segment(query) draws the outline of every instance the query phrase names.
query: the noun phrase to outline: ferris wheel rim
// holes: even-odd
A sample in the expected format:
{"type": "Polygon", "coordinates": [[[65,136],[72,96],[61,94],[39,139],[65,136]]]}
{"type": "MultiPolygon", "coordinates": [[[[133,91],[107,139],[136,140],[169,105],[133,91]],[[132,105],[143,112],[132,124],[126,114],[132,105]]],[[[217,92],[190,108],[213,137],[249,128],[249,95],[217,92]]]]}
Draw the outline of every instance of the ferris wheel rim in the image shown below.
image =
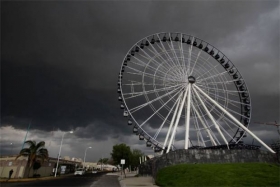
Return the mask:
{"type": "MultiPolygon", "coordinates": [[[[196,37],[182,33],[176,32],[162,32],[160,33],[156,33],[143,38],[134,44],[127,53],[124,58],[123,61],[120,72],[121,75],[122,68],[126,59],[129,54],[130,56],[130,51],[136,46],[141,47],[138,45],[144,41],[144,40],[149,41],[149,38],[153,36],[158,36],[156,37],[160,38],[160,35],[168,33],[169,37],[170,36],[173,34],[180,34],[182,40],[182,37],[187,36],[192,37],[193,39],[193,41],[197,39],[202,42],[204,42],[208,45],[205,46],[210,46],[217,51],[218,51],[217,54],[222,54],[223,58],[227,59],[227,62],[231,64],[235,69],[236,70],[235,73],[239,75],[239,80],[243,80],[243,85],[245,85],[246,90],[248,94],[249,104],[250,108],[252,108],[251,105],[251,99],[249,91],[247,86],[241,74],[231,61],[219,50],[215,47],[207,42],[196,37]]],[[[130,117],[133,119],[137,126],[141,128],[141,124],[140,126],[135,118],[134,120],[134,117],[130,111],[129,108],[126,103],[124,95],[123,96],[122,86],[120,86],[121,92],[121,96],[125,105],[125,109],[126,108],[128,112],[130,117]]],[[[148,136],[147,137],[146,139],[149,140],[151,140],[156,143],[154,144],[161,145],[161,142],[159,142],[153,139],[153,137],[147,132],[143,129],[141,129],[142,133],[143,133],[148,136]]],[[[233,136],[234,138],[239,131],[239,129],[238,128],[234,136],[233,134],[233,136]]],[[[143,80],[142,79],[142,85],[146,83],[143,80]]],[[[242,100],[242,97],[239,95],[240,100],[242,100]]],[[[250,126],[249,125],[249,121],[247,125],[246,127],[250,126]]],[[[235,83],[236,87],[238,86],[235,83]]],[[[251,111],[252,109],[250,109],[250,113],[251,111]]],[[[144,73],[143,76],[144,78],[144,73]]],[[[251,112],[250,115],[251,117],[251,112]]]]}

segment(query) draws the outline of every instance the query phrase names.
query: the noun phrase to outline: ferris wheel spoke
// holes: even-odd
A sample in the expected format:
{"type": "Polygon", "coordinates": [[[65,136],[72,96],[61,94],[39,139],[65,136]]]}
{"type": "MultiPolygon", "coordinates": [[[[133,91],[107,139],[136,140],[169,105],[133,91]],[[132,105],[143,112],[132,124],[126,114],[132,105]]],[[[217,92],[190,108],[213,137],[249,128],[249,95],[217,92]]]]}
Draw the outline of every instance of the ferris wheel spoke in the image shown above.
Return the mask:
{"type": "Polygon", "coordinates": [[[195,61],[191,71],[190,74],[191,76],[192,74],[192,73],[196,65],[197,61],[200,56],[201,52],[201,50],[200,50],[195,61]]]}
{"type": "Polygon", "coordinates": [[[223,72],[222,72],[218,74],[213,75],[202,79],[199,79],[200,77],[197,78],[197,82],[200,83],[202,81],[208,80],[208,79],[216,77],[221,76],[228,73],[229,72],[225,71],[223,72]]]}
{"type": "Polygon", "coordinates": [[[232,107],[233,106],[237,108],[239,108],[240,105],[240,104],[244,104],[242,102],[234,100],[227,98],[217,95],[216,95],[212,93],[208,93],[208,95],[217,97],[217,99],[218,97],[220,101],[227,102],[229,105],[230,103],[232,107]],[[239,105],[237,105],[238,103],[239,105]]]}
{"type": "Polygon", "coordinates": [[[234,126],[238,128],[240,128],[240,126],[239,125],[235,123],[231,120],[230,119],[228,116],[226,116],[222,119],[225,121],[226,121],[226,123],[231,130],[233,131],[231,132],[234,132],[230,125],[227,123],[229,123],[234,126]]]}
{"type": "Polygon", "coordinates": [[[195,88],[194,91],[194,92],[198,99],[202,105],[204,109],[214,125],[215,125],[215,127],[219,133],[226,145],[227,145],[227,146],[229,150],[228,143],[220,129],[220,128],[216,121],[212,115],[209,111],[207,107],[206,107],[204,103],[197,92],[195,88]]]}
{"type": "Polygon", "coordinates": [[[216,90],[212,90],[212,89],[210,90],[206,89],[203,87],[199,85],[196,85],[199,87],[205,92],[212,96],[214,98],[218,99],[218,97],[226,97],[224,98],[228,99],[228,103],[230,100],[229,98],[235,99],[234,98],[238,99],[239,97],[239,92],[228,92],[230,91],[219,92],[216,90]]]}
{"type": "MultiPolygon", "coordinates": [[[[224,133],[225,134],[231,139],[233,139],[233,137],[226,131],[222,125],[219,125],[220,128],[224,133]]],[[[219,124],[219,123],[218,122],[218,124],[219,124]]]]}
{"type": "Polygon", "coordinates": [[[232,132],[233,134],[234,132],[232,128],[226,121],[228,121],[232,123],[232,125],[237,126],[235,127],[239,127],[239,126],[229,120],[230,119],[221,112],[215,108],[214,107],[213,113],[218,116],[220,116],[221,120],[222,119],[232,132]]]}
{"type": "MultiPolygon", "coordinates": [[[[172,63],[174,67],[176,67],[176,63],[171,59],[173,59],[169,54],[167,51],[168,51],[163,44],[159,36],[157,34],[158,39],[159,38],[161,46],[163,47],[161,48],[163,52],[166,52],[164,54],[168,56],[172,63]]],[[[182,71],[179,69],[177,73],[182,74],[182,71]]],[[[167,44],[169,47],[171,49],[169,45],[170,44],[167,44]]]]}
{"type": "MultiPolygon", "coordinates": [[[[225,119],[227,119],[225,116],[222,120],[225,125],[229,128],[232,134],[234,134],[235,133],[233,129],[232,128],[225,119]]],[[[232,136],[227,132],[228,135],[231,139],[235,141],[233,136],[232,136]]],[[[225,130],[225,129],[224,128],[224,130],[225,130]]]]}
{"type": "Polygon", "coordinates": [[[173,110],[176,104],[178,103],[179,99],[180,96],[179,96],[172,106],[172,107],[169,111],[166,117],[155,134],[153,137],[155,139],[157,139],[157,137],[161,131],[165,123],[166,123],[169,116],[173,110]]]}
{"type": "Polygon", "coordinates": [[[137,45],[140,49],[146,56],[140,54],[141,57],[142,55],[142,57],[147,59],[148,60],[153,59],[152,62],[153,61],[157,63],[157,64],[161,64],[152,58],[145,50],[144,50],[138,45],[137,45]]]}
{"type": "Polygon", "coordinates": [[[135,83],[126,83],[121,85],[126,86],[132,86],[130,85],[137,86],[143,86],[141,85],[148,86],[154,86],[152,85],[159,86],[166,86],[166,84],[162,84],[150,83],[145,83],[129,80],[127,80],[135,83]]]}
{"type": "MultiPolygon", "coordinates": [[[[151,60],[148,58],[140,54],[140,56],[141,56],[146,59],[150,61],[155,63],[159,67],[161,66],[162,67],[167,71],[169,69],[173,67],[171,66],[167,63],[166,62],[168,59],[169,58],[165,59],[161,56],[159,55],[161,54],[157,54],[153,53],[149,48],[149,52],[150,50],[156,57],[160,57],[161,61],[162,62],[158,62],[154,57],[153,60],[151,60]]],[[[135,57],[137,60],[143,62],[143,61],[135,57]]],[[[144,66],[146,66],[145,62],[143,65],[144,66]]],[[[151,65],[150,67],[152,67],[151,65]]],[[[153,69],[155,69],[154,67],[153,69]]]]}
{"type": "MultiPolygon", "coordinates": [[[[161,55],[159,56],[162,61],[161,65],[162,64],[164,64],[169,65],[168,68],[176,67],[176,65],[171,57],[168,53],[169,52],[165,50],[167,49],[160,49],[162,48],[157,44],[156,44],[160,50],[162,50],[162,52],[158,54],[163,54],[165,56],[165,60],[161,55]],[[172,62],[172,63],[170,66],[169,64],[168,61],[172,62]]],[[[180,72],[176,70],[174,73],[179,74],[180,74],[180,72]]],[[[172,74],[174,75],[173,72],[172,74]]]]}
{"type": "MultiPolygon", "coordinates": [[[[203,111],[206,111],[202,108],[198,107],[198,104],[197,107],[199,111],[198,113],[197,111],[197,114],[201,120],[200,120],[204,127],[207,131],[208,137],[209,137],[211,142],[213,146],[221,145],[220,141],[218,139],[215,134],[212,130],[213,129],[211,128],[216,126],[212,123],[213,124],[209,125],[208,122],[210,120],[206,119],[207,115],[203,115],[203,111]]],[[[201,102],[197,101],[195,97],[194,96],[194,99],[197,104],[201,102]]],[[[194,108],[196,107],[193,104],[194,108]]],[[[210,105],[209,107],[211,107],[210,105]]]]}
{"type": "Polygon", "coordinates": [[[131,109],[130,108],[130,113],[133,113],[143,108],[144,107],[149,105],[152,104],[152,103],[157,101],[169,95],[174,93],[175,92],[182,87],[178,87],[180,88],[173,89],[172,91],[168,92],[165,94],[157,98],[150,101],[139,106],[135,107],[131,109]]]}
{"type": "Polygon", "coordinates": [[[171,90],[172,88],[172,90],[180,85],[174,85],[176,86],[172,86],[156,89],[155,89],[147,91],[139,92],[127,93],[123,93],[124,97],[126,95],[138,94],[142,94],[143,93],[148,94],[157,92],[162,91],[171,90]]]}
{"type": "Polygon", "coordinates": [[[132,96],[126,97],[123,98],[127,99],[132,99],[136,98],[140,96],[144,96],[148,94],[158,93],[160,91],[167,91],[172,90],[177,87],[180,87],[178,86],[173,86],[168,88],[164,88],[161,90],[162,89],[154,90],[139,92],[137,92],[123,93],[123,96],[130,95],[132,96]]]}
{"type": "MultiPolygon", "coordinates": [[[[210,74],[211,76],[210,72],[213,71],[218,70],[216,68],[220,66],[219,64],[218,64],[214,66],[209,69],[201,75],[197,77],[197,80],[199,80],[199,78],[204,77],[204,75],[210,74]]],[[[221,72],[224,73],[226,72],[221,72]]],[[[209,63],[210,63],[210,62],[209,61],[209,63]]],[[[200,81],[201,81],[201,80],[200,79],[200,81]]]]}
{"type": "Polygon", "coordinates": [[[154,74],[147,73],[144,71],[139,70],[128,66],[127,68],[128,68],[135,71],[136,72],[140,73],[141,75],[145,75],[154,77],[154,76],[159,78],[163,78],[165,77],[158,76],[152,75],[154,74]]]}
{"type": "MultiPolygon", "coordinates": [[[[214,82],[210,82],[206,84],[209,85],[221,85],[219,84],[224,85],[229,85],[234,83],[235,82],[237,81],[235,80],[229,80],[227,81],[214,82]]],[[[238,79],[241,80],[243,79],[238,79]]]]}
{"type": "MultiPolygon", "coordinates": [[[[194,110],[194,111],[198,117],[199,120],[202,125],[206,131],[206,132],[208,135],[213,146],[215,146],[218,144],[214,141],[216,140],[213,138],[213,132],[211,130],[210,126],[207,125],[207,121],[204,117],[205,116],[202,116],[201,116],[196,108],[192,102],[192,107],[194,110]],[[203,121],[202,117],[205,119],[203,121]]],[[[202,112],[200,108],[198,106],[198,110],[199,108],[201,115],[202,113],[202,112]]]]}
{"type": "MultiPolygon", "coordinates": [[[[187,75],[190,75],[190,71],[189,73],[190,69],[191,59],[192,53],[192,49],[193,45],[189,45],[189,51],[188,62],[187,75]]],[[[192,37],[192,42],[191,43],[195,42],[194,41],[194,37],[192,37]]]]}
{"type": "Polygon", "coordinates": [[[229,99],[229,95],[232,98],[238,97],[239,99],[239,93],[241,92],[231,92],[225,89],[211,89],[208,87],[203,86],[199,85],[196,85],[199,87],[210,95],[217,98],[217,99],[220,98],[220,100],[226,100],[228,102],[238,103],[241,104],[241,103],[235,100],[229,99]],[[221,95],[223,96],[220,96],[221,95]]]}
{"type": "Polygon", "coordinates": [[[161,47],[157,44],[157,45],[159,48],[160,49],[161,49],[163,53],[167,56],[168,56],[169,59],[171,59],[172,65],[175,66],[176,66],[176,65],[167,51],[168,51],[165,47],[163,43],[162,42],[162,41],[158,35],[157,33],[158,40],[160,41],[161,47]]]}
{"type": "Polygon", "coordinates": [[[174,96],[173,96],[163,105],[157,110],[149,117],[140,125],[138,126],[141,127],[145,124],[158,112],[166,105],[177,95],[181,92],[176,92],[178,93],[174,94],[174,96]]]}
{"type": "Polygon", "coordinates": [[[134,59],[130,61],[130,63],[143,67],[147,66],[146,65],[145,61],[144,63],[143,60],[140,59],[135,56],[134,55],[134,59]],[[137,61],[134,61],[135,60],[137,61]]]}
{"type": "MultiPolygon", "coordinates": [[[[215,108],[214,107],[213,113],[218,116],[222,116],[222,119],[232,132],[234,133],[233,129],[231,127],[227,122],[231,123],[233,125],[238,128],[239,128],[239,126],[231,121],[228,117],[223,114],[225,113],[223,113],[215,108]]],[[[213,105],[208,101],[207,100],[205,101],[209,106],[213,105]]],[[[249,117],[243,116],[241,116],[247,118],[249,117]]]]}
{"type": "Polygon", "coordinates": [[[160,76],[156,76],[152,74],[144,72],[141,71],[130,67],[128,67],[128,68],[133,70],[137,72],[126,72],[127,74],[138,75],[142,76],[145,75],[146,77],[155,78],[158,80],[163,80],[170,81],[168,80],[173,81],[177,81],[179,80],[170,79],[172,78],[165,79],[165,78],[160,76]]]}
{"type": "Polygon", "coordinates": [[[243,91],[229,90],[222,89],[216,88],[217,89],[210,87],[204,86],[200,84],[199,83],[199,87],[210,90],[219,91],[223,93],[241,93],[246,92],[248,91],[243,91]]]}
{"type": "MultiPolygon", "coordinates": [[[[250,118],[242,114],[231,109],[227,107],[224,107],[224,109],[225,109],[233,114],[235,114],[241,117],[246,118],[250,118]]],[[[205,99],[205,101],[208,105],[209,103],[209,106],[213,106],[211,102],[209,102],[205,99]]],[[[202,96],[205,98],[206,98],[210,97],[211,96],[206,97],[202,96]]],[[[217,102],[220,104],[222,103],[217,102]]]]}
{"type": "MultiPolygon", "coordinates": [[[[225,124],[232,130],[232,128],[226,123],[225,119],[229,119],[225,116],[224,115],[224,114],[219,111],[215,108],[214,107],[213,114],[214,114],[218,116],[222,116],[222,119],[225,124]]],[[[222,125],[220,125],[220,123],[217,122],[217,124],[219,124],[220,128],[232,139],[234,138],[226,131],[222,125]]],[[[234,131],[231,132],[234,133],[234,131]]]]}
{"type": "Polygon", "coordinates": [[[187,75],[186,74],[187,70],[185,62],[184,54],[183,45],[183,40],[182,42],[183,38],[183,34],[182,33],[180,38],[181,38],[180,42],[181,40],[180,44],[177,45],[179,46],[182,59],[181,62],[182,60],[182,66],[184,70],[185,74],[183,75],[185,75],[184,79],[185,79],[187,75]]]}
{"type": "MultiPolygon", "coordinates": [[[[160,55],[164,54],[164,52],[161,52],[157,51],[153,45],[152,46],[150,42],[149,42],[153,49],[153,51],[149,49],[148,49],[154,56],[159,58],[159,60],[161,60],[161,63],[160,63],[156,61],[158,64],[159,65],[164,64],[162,62],[165,62],[167,60],[165,59],[160,55]]],[[[173,67],[168,64],[169,63],[164,63],[167,65],[168,65],[169,69],[171,67],[173,67]]],[[[160,46],[159,49],[161,49],[160,46]]]]}
{"type": "Polygon", "coordinates": [[[191,110],[192,116],[194,117],[193,121],[194,119],[194,127],[196,132],[198,145],[199,147],[202,143],[204,148],[205,146],[206,148],[205,144],[201,131],[199,125],[197,118],[198,118],[195,113],[193,107],[191,110]]]}
{"type": "MultiPolygon", "coordinates": [[[[148,69],[153,70],[157,70],[157,69],[152,66],[146,64],[140,63],[140,64],[136,62],[132,61],[130,62],[132,63],[139,66],[144,67],[146,67],[147,65],[148,69]]],[[[164,74],[166,73],[160,70],[157,71],[162,72],[160,73],[164,74]]],[[[141,61],[141,60],[135,57],[135,58],[137,61],[141,61]]],[[[169,69],[165,69],[166,71],[169,69]]],[[[162,67],[164,67],[163,65],[162,67]]]]}
{"type": "MultiPolygon", "coordinates": [[[[142,49],[141,49],[148,57],[145,56],[140,54],[140,56],[141,56],[146,59],[150,61],[150,59],[154,59],[151,61],[154,62],[159,65],[163,64],[161,63],[160,63],[153,58],[146,52],[142,49]]],[[[141,60],[137,58],[138,60],[142,62],[141,60]]],[[[157,54],[152,53],[155,55],[157,54]]],[[[146,63],[143,64],[146,65],[146,63]]],[[[167,64],[169,63],[164,63],[167,64]]],[[[135,56],[134,58],[136,58],[135,56]]]]}
{"type": "MultiPolygon", "coordinates": [[[[182,66],[181,65],[178,57],[176,53],[176,49],[174,47],[172,40],[170,40],[170,44],[171,44],[170,46],[168,42],[167,44],[171,50],[176,62],[177,62],[178,65],[176,66],[178,67],[182,66]]],[[[180,69],[179,69],[181,73],[181,76],[185,77],[185,73],[180,69]]],[[[171,38],[170,33],[169,34],[169,38],[171,38]]]]}
{"type": "MultiPolygon", "coordinates": [[[[164,79],[166,79],[166,77],[171,77],[174,79],[172,80],[177,80],[177,81],[181,79],[179,74],[174,74],[174,72],[172,72],[173,67],[169,68],[171,69],[167,69],[167,70],[164,74],[164,79]]],[[[160,66],[155,70],[155,75],[157,71],[160,66]]]]}
{"type": "MultiPolygon", "coordinates": [[[[152,78],[156,78],[158,80],[166,80],[162,78],[163,77],[155,76],[155,77],[151,74],[146,73],[139,71],[137,73],[135,72],[130,72],[128,71],[125,73],[133,75],[137,75],[142,76],[143,74],[147,76],[146,77],[152,78]]],[[[175,80],[171,80],[168,82],[173,83],[170,81],[177,81],[175,80]]]]}
{"type": "Polygon", "coordinates": [[[174,74],[173,72],[177,70],[173,70],[176,68],[170,68],[166,73],[165,77],[173,77],[173,79],[175,79],[179,81],[179,80],[182,81],[182,77],[181,74],[174,74]]]}
{"type": "Polygon", "coordinates": [[[234,121],[243,129],[246,131],[258,141],[265,147],[273,153],[275,153],[274,151],[261,140],[248,129],[233,116],[228,112],[224,109],[217,103],[205,93],[198,87],[197,87],[194,85],[197,90],[206,97],[215,105],[221,110],[225,113],[234,121]]]}

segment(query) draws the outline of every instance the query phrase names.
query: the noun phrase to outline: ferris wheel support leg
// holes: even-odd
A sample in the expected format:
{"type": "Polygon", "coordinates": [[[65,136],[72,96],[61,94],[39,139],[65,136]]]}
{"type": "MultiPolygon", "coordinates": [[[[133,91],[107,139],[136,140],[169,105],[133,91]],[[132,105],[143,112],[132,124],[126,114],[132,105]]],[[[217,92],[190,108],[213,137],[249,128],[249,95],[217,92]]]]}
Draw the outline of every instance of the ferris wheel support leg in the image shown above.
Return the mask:
{"type": "Polygon", "coordinates": [[[177,116],[174,127],[170,140],[168,146],[167,153],[169,152],[172,142],[173,138],[174,138],[177,127],[181,116],[182,111],[186,98],[188,91],[188,87],[187,87],[184,94],[179,110],[177,116]]]}
{"type": "Polygon", "coordinates": [[[215,127],[218,131],[220,135],[224,141],[228,148],[229,149],[228,143],[226,139],[220,129],[216,121],[205,105],[204,103],[195,89],[194,90],[194,91],[196,95],[203,107],[209,117],[214,125],[215,125],[215,127]]]}
{"type": "Polygon", "coordinates": [[[188,149],[189,145],[189,130],[190,114],[190,109],[191,93],[191,84],[188,84],[188,92],[187,105],[186,116],[185,120],[186,124],[185,139],[185,149],[188,149]]]}
{"type": "Polygon", "coordinates": [[[180,99],[182,95],[181,93],[178,98],[178,99],[174,113],[172,117],[172,120],[171,120],[169,128],[164,142],[163,149],[161,153],[162,154],[163,154],[166,144],[170,135],[170,133],[174,123],[175,117],[177,113],[180,103],[180,99]]]}
{"type": "Polygon", "coordinates": [[[212,102],[212,103],[225,113],[230,118],[236,123],[244,130],[247,132],[260,143],[270,151],[270,152],[275,153],[272,149],[261,140],[253,133],[241,123],[233,116],[227,111],[222,107],[214,100],[205,93],[205,92],[195,85],[194,85],[196,89],[212,102]]]}

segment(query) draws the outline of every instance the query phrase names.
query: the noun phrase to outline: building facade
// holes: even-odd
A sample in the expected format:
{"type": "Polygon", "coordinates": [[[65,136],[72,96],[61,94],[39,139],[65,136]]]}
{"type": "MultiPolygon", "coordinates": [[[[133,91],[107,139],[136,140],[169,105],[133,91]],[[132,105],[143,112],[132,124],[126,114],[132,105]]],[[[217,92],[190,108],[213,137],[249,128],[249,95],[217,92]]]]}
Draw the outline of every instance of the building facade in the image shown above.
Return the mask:
{"type": "MultiPolygon", "coordinates": [[[[49,157],[49,159],[44,161],[41,166],[37,171],[34,171],[33,168],[29,168],[27,164],[28,164],[28,157],[24,157],[22,156],[15,160],[17,155],[13,155],[11,156],[1,156],[0,159],[0,178],[8,178],[9,176],[9,172],[12,168],[13,169],[13,173],[11,177],[12,178],[24,178],[33,177],[34,173],[41,177],[44,177],[53,175],[56,167],[57,159],[58,158],[55,158],[49,157]]],[[[60,159],[59,161],[58,174],[63,174],[74,173],[75,169],[82,166],[82,162],[78,161],[74,161],[70,160],[60,159]]]]}

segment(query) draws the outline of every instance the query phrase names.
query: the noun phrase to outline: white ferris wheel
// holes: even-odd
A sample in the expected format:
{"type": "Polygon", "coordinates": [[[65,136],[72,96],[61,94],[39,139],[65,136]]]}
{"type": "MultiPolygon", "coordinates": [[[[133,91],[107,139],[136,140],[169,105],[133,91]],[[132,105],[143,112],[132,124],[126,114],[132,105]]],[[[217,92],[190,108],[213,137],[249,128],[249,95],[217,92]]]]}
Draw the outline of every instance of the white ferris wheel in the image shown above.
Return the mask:
{"type": "Polygon", "coordinates": [[[124,57],[118,78],[118,88],[120,107],[124,110],[123,115],[128,118],[128,125],[133,126],[133,133],[139,136],[139,140],[145,140],[148,147],[152,147],[156,152],[167,153],[171,150],[178,149],[200,148],[223,145],[229,148],[229,145],[242,143],[242,138],[247,134],[251,135],[265,147],[273,152],[270,148],[248,129],[251,115],[251,101],[249,92],[245,82],[241,74],[231,61],[220,51],[215,47],[205,41],[193,36],[182,33],[175,33],[165,32],[163,33],[158,33],[145,37],[134,44],[124,57]]]}

